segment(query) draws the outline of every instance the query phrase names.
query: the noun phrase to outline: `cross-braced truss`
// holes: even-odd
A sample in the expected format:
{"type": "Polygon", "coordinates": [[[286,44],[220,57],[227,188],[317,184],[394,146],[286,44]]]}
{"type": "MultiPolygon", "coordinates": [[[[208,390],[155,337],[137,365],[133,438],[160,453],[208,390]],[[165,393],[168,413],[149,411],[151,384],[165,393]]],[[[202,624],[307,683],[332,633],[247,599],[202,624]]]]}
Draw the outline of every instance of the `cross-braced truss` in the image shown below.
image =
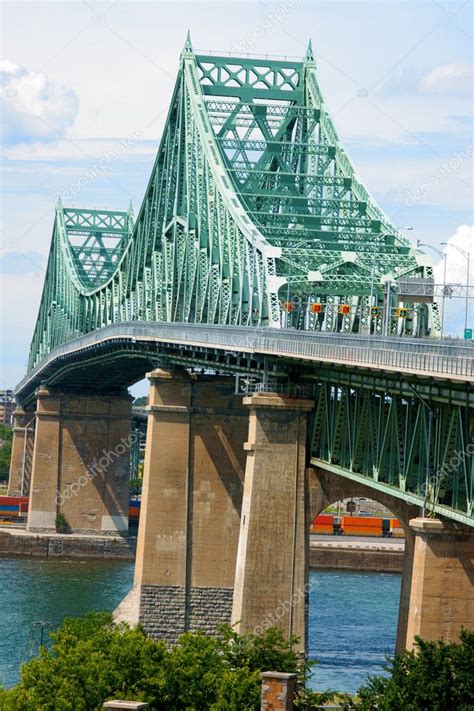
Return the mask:
{"type": "Polygon", "coordinates": [[[397,318],[390,298],[384,303],[385,284],[407,276],[431,276],[420,255],[387,219],[357,178],[330,119],[319,89],[311,47],[302,61],[274,61],[195,55],[188,38],[181,57],[180,68],[159,150],[139,215],[133,226],[131,212],[80,210],[57,206],[51,251],[41,305],[32,344],[29,367],[33,367],[56,345],[111,323],[135,320],[170,321],[278,327],[282,324],[306,329],[357,332],[368,326],[381,333],[384,310],[389,333],[427,335],[439,329],[436,306],[408,303],[408,318],[397,318]],[[377,306],[375,315],[369,315],[371,306],[377,306]]]}
{"type": "Polygon", "coordinates": [[[323,382],[317,386],[316,407],[313,423],[312,450],[313,462],[344,476],[369,483],[376,490],[397,492],[404,498],[410,500],[410,495],[423,499],[427,511],[453,516],[453,512],[459,512],[459,519],[472,521],[474,493],[472,442],[473,432],[470,408],[454,402],[426,401],[414,394],[410,397],[383,391],[380,387],[373,390],[323,382]]]}

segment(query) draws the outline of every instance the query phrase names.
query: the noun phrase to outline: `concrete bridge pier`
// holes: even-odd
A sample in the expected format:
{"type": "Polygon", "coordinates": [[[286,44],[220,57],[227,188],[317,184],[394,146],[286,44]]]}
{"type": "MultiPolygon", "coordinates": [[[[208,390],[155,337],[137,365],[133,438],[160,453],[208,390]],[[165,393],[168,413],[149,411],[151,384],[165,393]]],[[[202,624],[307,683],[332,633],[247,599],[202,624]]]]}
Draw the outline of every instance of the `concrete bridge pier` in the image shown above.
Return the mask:
{"type": "Polygon", "coordinates": [[[414,531],[415,537],[407,627],[406,647],[412,650],[416,634],[426,640],[458,641],[461,628],[474,629],[474,529],[457,525],[453,522],[427,518],[415,518],[410,523],[410,527],[414,531]]]}
{"type": "Polygon", "coordinates": [[[248,440],[245,446],[247,457],[232,615],[232,622],[239,633],[262,633],[267,627],[278,626],[287,636],[295,635],[299,636],[301,651],[306,649],[309,522],[307,518],[305,485],[307,415],[314,405],[313,401],[286,397],[273,393],[258,393],[243,399],[250,411],[248,440]]]}
{"type": "Polygon", "coordinates": [[[219,623],[230,621],[245,464],[245,453],[242,446],[247,432],[248,413],[242,406],[242,398],[234,394],[233,378],[191,375],[183,370],[156,370],[149,374],[150,388],[142,502],[135,571],[135,585],[129,599],[118,613],[119,619],[141,623],[150,636],[174,643],[184,631],[200,629],[213,633],[219,623]]]}
{"type": "Polygon", "coordinates": [[[27,530],[37,532],[53,532],[58,514],[63,514],[72,531],[79,533],[125,534],[128,530],[129,458],[131,442],[130,424],[131,418],[131,398],[126,392],[112,393],[57,391],[41,387],[37,392],[36,422],[27,530]]]}
{"type": "Polygon", "coordinates": [[[13,436],[8,487],[8,496],[27,496],[29,493],[31,475],[35,428],[35,414],[33,410],[30,411],[17,407],[13,414],[13,436]]]}

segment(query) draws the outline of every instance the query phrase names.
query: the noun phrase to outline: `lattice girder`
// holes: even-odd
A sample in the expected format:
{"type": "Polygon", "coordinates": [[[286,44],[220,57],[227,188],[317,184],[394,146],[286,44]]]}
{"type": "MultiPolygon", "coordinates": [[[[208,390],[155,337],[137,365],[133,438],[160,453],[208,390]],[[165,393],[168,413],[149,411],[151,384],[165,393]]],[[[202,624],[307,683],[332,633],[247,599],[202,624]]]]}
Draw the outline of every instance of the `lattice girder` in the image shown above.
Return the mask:
{"type": "MultiPolygon", "coordinates": [[[[43,296],[32,343],[29,368],[36,364],[56,345],[105,325],[126,320],[156,320],[280,327],[283,323],[300,328],[353,331],[368,323],[369,293],[377,304],[382,304],[385,279],[430,274],[414,250],[380,210],[356,176],[349,159],[340,144],[319,90],[314,60],[310,51],[302,61],[275,61],[195,55],[188,40],[182,54],[180,68],[160,146],[136,224],[131,212],[69,208],[58,203],[43,296]],[[327,309],[316,317],[307,307],[322,303],[327,309]],[[351,313],[342,317],[336,311],[343,302],[351,305],[351,313]],[[282,313],[281,301],[295,302],[291,313],[282,313]]],[[[402,324],[393,319],[389,331],[423,335],[440,327],[435,307],[414,306],[411,318],[402,324]]],[[[372,320],[376,333],[383,327],[380,317],[372,320]]]]}

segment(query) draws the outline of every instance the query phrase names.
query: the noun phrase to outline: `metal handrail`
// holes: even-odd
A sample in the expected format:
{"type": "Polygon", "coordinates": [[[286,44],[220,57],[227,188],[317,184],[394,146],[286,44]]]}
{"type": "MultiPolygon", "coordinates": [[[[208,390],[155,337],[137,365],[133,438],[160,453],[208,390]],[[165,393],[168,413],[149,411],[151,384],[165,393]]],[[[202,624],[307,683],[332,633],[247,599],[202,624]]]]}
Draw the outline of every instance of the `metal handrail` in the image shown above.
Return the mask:
{"type": "Polygon", "coordinates": [[[112,339],[125,338],[132,340],[150,340],[219,348],[226,350],[304,358],[308,360],[350,363],[383,369],[394,369],[411,372],[421,372],[436,378],[463,377],[470,380],[474,378],[474,343],[452,343],[448,339],[437,342],[421,339],[370,336],[297,331],[290,329],[272,329],[214,325],[155,322],[130,322],[109,325],[61,345],[54,349],[20,381],[15,392],[21,391],[29,381],[39,375],[56,358],[87,348],[112,339]]]}

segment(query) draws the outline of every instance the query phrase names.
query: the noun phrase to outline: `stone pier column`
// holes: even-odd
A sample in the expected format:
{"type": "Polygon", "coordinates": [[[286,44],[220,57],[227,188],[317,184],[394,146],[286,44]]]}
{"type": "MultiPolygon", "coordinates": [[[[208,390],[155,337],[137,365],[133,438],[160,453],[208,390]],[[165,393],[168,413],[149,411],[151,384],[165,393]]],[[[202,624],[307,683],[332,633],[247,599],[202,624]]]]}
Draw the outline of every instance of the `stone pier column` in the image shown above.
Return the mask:
{"type": "Polygon", "coordinates": [[[446,522],[436,519],[415,518],[409,523],[415,534],[415,540],[406,643],[408,649],[413,648],[416,634],[426,640],[434,640],[457,641],[462,626],[468,629],[474,628],[474,530],[458,526],[453,522],[446,522]]]}
{"type": "Polygon", "coordinates": [[[36,426],[28,520],[27,527],[29,531],[54,532],[57,513],[63,514],[73,532],[88,533],[128,533],[129,466],[131,407],[131,397],[125,393],[114,394],[62,392],[41,388],[37,392],[36,426]]]}
{"type": "Polygon", "coordinates": [[[262,681],[261,704],[261,711],[293,711],[294,705],[295,689],[297,677],[296,673],[268,672],[261,673],[262,681]]]}
{"type": "Polygon", "coordinates": [[[184,631],[201,629],[212,633],[218,624],[230,620],[245,463],[243,447],[248,425],[248,413],[242,406],[242,398],[234,394],[233,378],[189,375],[186,371],[155,370],[148,376],[150,380],[149,412],[144,470],[144,479],[135,573],[134,610],[128,620],[134,622],[133,614],[150,636],[174,643],[184,631]]]}
{"type": "Polygon", "coordinates": [[[308,530],[305,513],[306,491],[305,481],[307,413],[315,406],[312,401],[287,398],[271,393],[260,393],[243,399],[250,411],[248,440],[246,444],[247,458],[232,616],[232,621],[239,633],[260,632],[271,626],[280,627],[286,635],[298,635],[303,652],[306,646],[308,558],[308,530]]]}
{"type": "Polygon", "coordinates": [[[35,422],[35,415],[34,411],[26,411],[21,408],[17,408],[13,414],[13,437],[9,476],[8,491],[8,496],[13,496],[28,495],[31,476],[32,456],[34,442],[35,422]]]}

